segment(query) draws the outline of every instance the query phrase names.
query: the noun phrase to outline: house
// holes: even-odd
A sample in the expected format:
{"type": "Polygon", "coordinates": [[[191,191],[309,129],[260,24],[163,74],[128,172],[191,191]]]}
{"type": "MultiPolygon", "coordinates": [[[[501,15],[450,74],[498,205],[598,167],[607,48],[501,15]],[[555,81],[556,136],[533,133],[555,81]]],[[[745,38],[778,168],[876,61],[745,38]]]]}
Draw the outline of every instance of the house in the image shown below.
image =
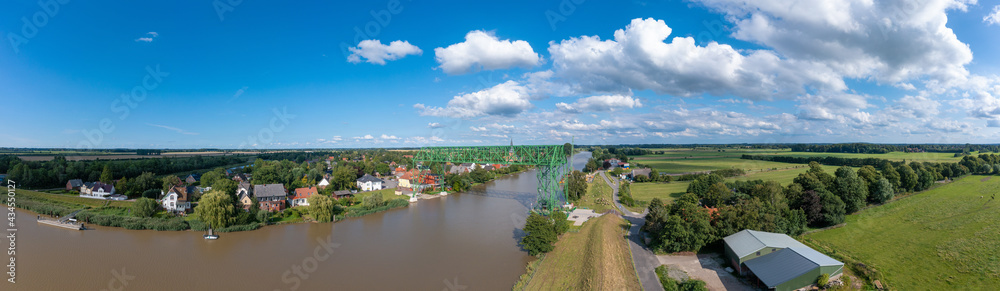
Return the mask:
{"type": "Polygon", "coordinates": [[[249,183],[245,182],[239,182],[237,190],[236,195],[244,210],[249,211],[253,203],[253,187],[249,183]]]}
{"type": "Polygon", "coordinates": [[[330,185],[330,181],[326,178],[325,177],[318,183],[318,187],[322,189],[330,185]]]}
{"type": "Polygon", "coordinates": [[[363,191],[368,191],[381,190],[382,186],[383,180],[375,177],[368,174],[366,174],[357,180],[357,187],[363,191]]]}
{"type": "Polygon", "coordinates": [[[831,258],[808,247],[785,234],[765,232],[750,230],[744,230],[724,238],[725,251],[730,262],[741,274],[748,275],[753,281],[765,286],[771,290],[794,290],[814,284],[819,276],[826,274],[833,280],[843,273],[843,263],[831,258]]]}
{"type": "Polygon", "coordinates": [[[197,182],[200,181],[201,174],[191,174],[186,177],[185,176],[184,182],[188,184],[192,184],[197,182]]]}
{"type": "Polygon", "coordinates": [[[643,168],[641,169],[635,169],[631,171],[630,178],[634,180],[636,177],[641,176],[645,176],[646,178],[650,178],[652,173],[652,169],[648,168],[643,168]]]}
{"type": "Polygon", "coordinates": [[[67,182],[66,186],[66,190],[68,190],[79,191],[80,189],[83,185],[83,183],[81,179],[72,179],[67,182]]]}
{"type": "Polygon", "coordinates": [[[234,174],[233,180],[240,182],[250,182],[250,179],[248,175],[244,173],[239,173],[235,175],[234,174]]]}
{"type": "Polygon", "coordinates": [[[454,165],[449,169],[449,173],[454,174],[462,174],[471,172],[473,170],[470,166],[466,166],[466,164],[461,164],[463,165],[454,165]]]}
{"type": "Polygon", "coordinates": [[[317,187],[309,187],[307,188],[299,188],[295,189],[294,194],[289,200],[290,207],[309,206],[308,198],[314,195],[318,195],[317,187]]]}
{"type": "Polygon", "coordinates": [[[192,192],[188,190],[194,190],[194,188],[178,186],[175,186],[170,188],[168,192],[164,195],[160,201],[162,207],[166,210],[171,212],[186,213],[191,207],[191,196],[192,192]]]}
{"type": "Polygon", "coordinates": [[[253,194],[257,199],[261,209],[269,211],[283,211],[286,207],[287,192],[283,184],[268,184],[264,185],[254,185],[253,194]]]}
{"type": "Polygon", "coordinates": [[[404,167],[395,167],[397,168],[393,169],[392,174],[397,177],[400,177],[407,172],[406,168],[404,167]]]}
{"type": "Polygon", "coordinates": [[[334,191],[332,195],[334,199],[339,199],[353,196],[353,194],[351,191],[347,190],[336,190],[338,191],[334,191]]]}
{"type": "Polygon", "coordinates": [[[115,188],[113,185],[107,184],[100,182],[93,182],[89,187],[86,185],[81,187],[81,197],[92,198],[107,199],[108,196],[115,194],[115,188]]]}

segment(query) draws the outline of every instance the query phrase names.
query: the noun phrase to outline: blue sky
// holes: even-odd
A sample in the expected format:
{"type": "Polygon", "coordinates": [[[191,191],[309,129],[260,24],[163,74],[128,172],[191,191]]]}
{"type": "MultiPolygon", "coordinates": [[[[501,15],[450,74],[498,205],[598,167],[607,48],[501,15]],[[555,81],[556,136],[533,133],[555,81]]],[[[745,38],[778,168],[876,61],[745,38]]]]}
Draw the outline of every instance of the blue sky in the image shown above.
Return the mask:
{"type": "Polygon", "coordinates": [[[474,1],[359,1],[345,4],[311,1],[279,4],[245,1],[103,3],[6,1],[0,7],[0,96],[6,121],[0,131],[0,147],[248,148],[389,147],[444,145],[542,144],[558,144],[574,139],[579,144],[793,142],[1000,143],[1000,7],[991,2],[928,0],[918,5],[850,0],[819,5],[812,1],[755,1],[754,5],[732,0],[666,1],[513,1],[482,3],[474,1]]]}

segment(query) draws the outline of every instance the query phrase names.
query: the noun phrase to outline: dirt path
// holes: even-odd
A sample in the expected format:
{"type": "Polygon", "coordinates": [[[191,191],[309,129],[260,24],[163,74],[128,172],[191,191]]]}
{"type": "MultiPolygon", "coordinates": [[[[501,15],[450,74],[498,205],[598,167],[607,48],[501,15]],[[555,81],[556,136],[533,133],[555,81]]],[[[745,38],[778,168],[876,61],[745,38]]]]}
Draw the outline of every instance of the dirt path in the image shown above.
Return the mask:
{"type": "Polygon", "coordinates": [[[619,203],[618,194],[618,179],[609,179],[603,172],[598,172],[597,175],[601,176],[605,181],[613,190],[612,200],[621,213],[623,218],[629,220],[631,224],[629,231],[629,246],[631,250],[633,263],[636,271],[644,290],[650,291],[655,290],[664,290],[655,272],[655,268],[659,266],[660,264],[652,250],[646,248],[642,242],[643,236],[640,229],[645,222],[644,217],[645,213],[637,214],[628,210],[619,203]],[[615,181],[613,184],[611,180],[615,181]]]}
{"type": "Polygon", "coordinates": [[[727,272],[719,263],[718,255],[710,254],[702,254],[700,255],[688,254],[682,255],[661,255],[657,256],[659,263],[663,265],[671,265],[685,272],[692,278],[699,279],[706,282],[706,287],[710,290],[757,290],[745,284],[733,275],[727,272]]]}

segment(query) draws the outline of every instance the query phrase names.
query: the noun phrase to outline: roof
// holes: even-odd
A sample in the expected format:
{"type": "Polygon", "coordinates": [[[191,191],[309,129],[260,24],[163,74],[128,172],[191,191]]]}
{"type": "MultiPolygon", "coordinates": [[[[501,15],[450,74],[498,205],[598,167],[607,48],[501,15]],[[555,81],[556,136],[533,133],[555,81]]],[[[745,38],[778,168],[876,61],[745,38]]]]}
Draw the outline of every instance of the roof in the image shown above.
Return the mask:
{"type": "Polygon", "coordinates": [[[254,195],[257,197],[282,197],[287,195],[286,191],[283,184],[268,184],[264,185],[254,185],[254,195]]]}
{"type": "Polygon", "coordinates": [[[243,181],[238,183],[238,189],[243,188],[243,189],[247,189],[248,191],[252,191],[253,189],[252,185],[248,182],[243,181]]]}
{"type": "Polygon", "coordinates": [[[95,192],[100,192],[99,190],[103,189],[103,191],[108,193],[112,192],[113,188],[113,185],[107,184],[100,182],[95,182],[90,189],[95,192]]]}
{"type": "Polygon", "coordinates": [[[632,171],[632,174],[633,176],[638,175],[643,175],[648,176],[652,173],[652,169],[647,168],[643,168],[641,169],[636,169],[632,171]]]}
{"type": "Polygon", "coordinates": [[[729,246],[738,257],[742,258],[766,247],[779,248],[799,247],[808,248],[808,247],[794,239],[784,234],[757,231],[753,230],[744,230],[724,238],[725,243],[729,246]]]}
{"type": "Polygon", "coordinates": [[[194,178],[196,180],[200,180],[201,175],[199,174],[191,174],[184,178],[194,178]]]}
{"type": "Polygon", "coordinates": [[[365,174],[365,175],[357,180],[357,182],[363,182],[361,183],[370,182],[380,182],[378,183],[384,182],[380,179],[375,177],[368,174],[365,174]]]}
{"type": "Polygon", "coordinates": [[[774,288],[779,285],[796,278],[812,270],[821,266],[842,266],[842,263],[826,256],[808,247],[791,247],[744,262],[745,264],[753,273],[757,277],[770,288],[774,288]]]}
{"type": "Polygon", "coordinates": [[[71,185],[71,187],[78,187],[83,186],[83,183],[81,179],[73,179],[68,181],[69,182],[67,183],[71,185]]]}
{"type": "Polygon", "coordinates": [[[177,201],[187,201],[189,197],[190,192],[189,191],[190,189],[186,187],[176,186],[172,186],[169,190],[167,194],[173,193],[177,194],[177,201]]]}
{"type": "Polygon", "coordinates": [[[334,191],[333,194],[335,196],[342,196],[351,195],[352,193],[348,190],[336,190],[338,191],[334,191]]]}
{"type": "Polygon", "coordinates": [[[309,187],[307,188],[299,188],[295,189],[295,193],[292,199],[305,199],[313,195],[319,194],[316,187],[309,187]]]}

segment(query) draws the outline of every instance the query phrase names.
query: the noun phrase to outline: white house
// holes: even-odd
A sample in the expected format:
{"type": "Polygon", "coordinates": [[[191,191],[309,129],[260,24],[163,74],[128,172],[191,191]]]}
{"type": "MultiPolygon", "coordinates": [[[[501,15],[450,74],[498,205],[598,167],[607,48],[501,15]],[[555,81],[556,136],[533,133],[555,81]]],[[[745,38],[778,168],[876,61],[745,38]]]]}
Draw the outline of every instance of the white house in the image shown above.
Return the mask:
{"type": "Polygon", "coordinates": [[[168,211],[175,212],[185,212],[192,207],[189,201],[189,194],[188,188],[175,186],[171,188],[169,192],[165,194],[161,200],[161,204],[164,209],[168,211]]]}
{"type": "Polygon", "coordinates": [[[357,187],[364,191],[368,191],[381,190],[382,186],[383,180],[375,177],[368,174],[365,174],[364,176],[357,180],[357,187]]]}
{"type": "Polygon", "coordinates": [[[330,185],[330,183],[328,179],[324,178],[318,183],[318,187],[323,188],[324,188],[330,185]]]}
{"type": "Polygon", "coordinates": [[[81,187],[80,196],[83,197],[90,198],[107,199],[111,195],[115,194],[115,187],[112,185],[99,182],[93,183],[87,183],[81,187]]]}

